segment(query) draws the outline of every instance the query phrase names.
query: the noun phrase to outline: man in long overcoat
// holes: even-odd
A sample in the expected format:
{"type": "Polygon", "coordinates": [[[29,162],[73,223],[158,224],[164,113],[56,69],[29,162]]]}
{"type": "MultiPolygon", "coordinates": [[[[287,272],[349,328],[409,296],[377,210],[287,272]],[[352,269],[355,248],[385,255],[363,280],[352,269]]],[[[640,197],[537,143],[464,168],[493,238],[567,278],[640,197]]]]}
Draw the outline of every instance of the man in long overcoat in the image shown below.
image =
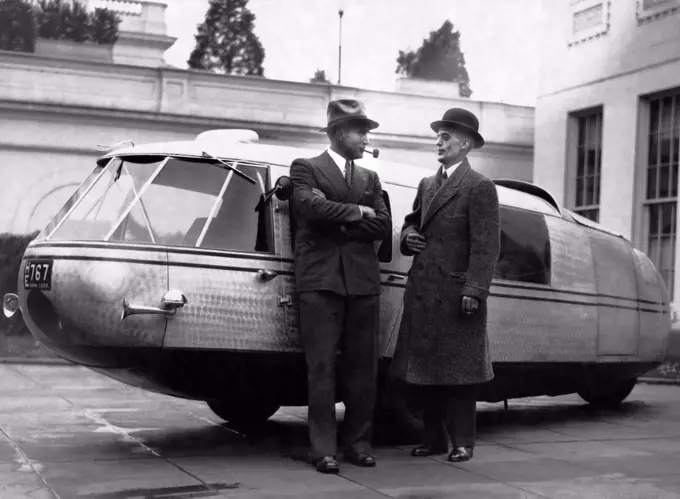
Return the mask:
{"type": "Polygon", "coordinates": [[[300,333],[308,368],[309,411],[308,420],[313,459],[317,470],[324,473],[337,473],[335,394],[336,351],[341,348],[344,359],[345,411],[344,439],[345,456],[352,463],[361,466],[375,466],[376,462],[371,453],[372,426],[377,384],[378,343],[381,287],[379,261],[374,245],[392,234],[391,219],[382,195],[381,184],[377,173],[357,165],[353,161],[361,158],[368,143],[367,134],[379,124],[367,118],[363,104],[350,98],[329,102],[327,113],[328,126],[323,128],[330,140],[330,147],[318,157],[295,159],[289,169],[294,192],[290,205],[297,225],[295,237],[295,277],[300,306],[300,333]]]}
{"type": "Polygon", "coordinates": [[[471,168],[466,154],[473,148],[483,147],[484,140],[478,131],[479,123],[475,115],[465,109],[455,108],[445,112],[443,119],[432,123],[431,127],[437,134],[437,155],[441,166],[435,175],[421,179],[418,187],[412,212],[406,216],[401,235],[401,253],[408,256],[414,255],[404,296],[404,309],[395,352],[391,364],[391,374],[406,382],[417,395],[423,411],[425,442],[411,451],[414,457],[448,453],[447,430],[452,444],[449,460],[455,462],[472,459],[475,441],[476,393],[478,385],[494,378],[490,356],[487,329],[487,298],[500,251],[500,216],[497,192],[493,181],[471,168]]]}

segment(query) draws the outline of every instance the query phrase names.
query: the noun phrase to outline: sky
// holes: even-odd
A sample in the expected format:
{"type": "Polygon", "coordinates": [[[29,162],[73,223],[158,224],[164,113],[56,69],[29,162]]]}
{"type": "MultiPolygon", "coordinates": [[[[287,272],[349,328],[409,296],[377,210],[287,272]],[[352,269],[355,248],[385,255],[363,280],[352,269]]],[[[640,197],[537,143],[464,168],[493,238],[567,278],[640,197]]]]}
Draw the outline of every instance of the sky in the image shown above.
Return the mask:
{"type": "MultiPolygon", "coordinates": [[[[541,17],[541,0],[249,0],[248,7],[255,15],[254,30],[265,50],[264,74],[267,78],[294,81],[309,81],[317,69],[325,70],[327,78],[336,84],[338,79],[339,9],[343,9],[342,28],[342,84],[373,90],[393,90],[398,76],[395,72],[399,50],[417,50],[430,32],[439,28],[447,18],[461,34],[461,43],[473,93],[471,99],[529,106],[535,106],[538,78],[539,25],[541,17]]],[[[165,0],[168,4],[166,15],[168,35],[178,39],[165,55],[167,64],[183,68],[195,44],[196,27],[203,21],[209,0],[165,0]]]]}

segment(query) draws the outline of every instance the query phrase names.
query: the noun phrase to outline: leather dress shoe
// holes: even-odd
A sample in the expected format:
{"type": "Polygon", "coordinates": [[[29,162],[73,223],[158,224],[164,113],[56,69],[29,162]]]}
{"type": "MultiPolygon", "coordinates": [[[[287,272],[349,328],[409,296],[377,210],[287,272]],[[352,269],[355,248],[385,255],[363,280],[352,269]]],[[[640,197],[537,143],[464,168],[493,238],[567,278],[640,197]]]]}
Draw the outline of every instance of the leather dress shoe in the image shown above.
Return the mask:
{"type": "Polygon", "coordinates": [[[376,461],[374,457],[369,454],[365,452],[348,452],[345,456],[348,461],[353,464],[357,466],[366,467],[372,467],[376,466],[376,461]]]}
{"type": "Polygon", "coordinates": [[[449,455],[448,460],[452,462],[463,462],[468,461],[473,458],[474,453],[473,451],[473,447],[455,447],[449,455]]]}
{"type": "Polygon", "coordinates": [[[442,446],[424,445],[416,447],[412,450],[411,455],[417,457],[425,457],[433,455],[438,455],[445,454],[448,450],[448,446],[444,445],[442,446]]]}
{"type": "Polygon", "coordinates": [[[317,471],[323,473],[339,473],[339,465],[336,459],[332,456],[325,456],[316,460],[315,466],[317,471]]]}

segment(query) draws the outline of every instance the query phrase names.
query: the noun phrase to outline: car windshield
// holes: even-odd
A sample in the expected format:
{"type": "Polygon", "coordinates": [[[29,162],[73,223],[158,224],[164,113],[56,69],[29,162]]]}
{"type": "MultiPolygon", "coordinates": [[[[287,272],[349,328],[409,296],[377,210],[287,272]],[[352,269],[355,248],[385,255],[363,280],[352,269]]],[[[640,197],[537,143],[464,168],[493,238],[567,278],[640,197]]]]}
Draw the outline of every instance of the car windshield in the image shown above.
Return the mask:
{"type": "Polygon", "coordinates": [[[88,240],[185,246],[247,252],[273,252],[273,234],[270,211],[261,202],[269,180],[267,166],[235,161],[227,162],[256,181],[252,184],[221,165],[204,161],[159,157],[135,157],[112,163],[55,230],[50,240],[88,240]]]}

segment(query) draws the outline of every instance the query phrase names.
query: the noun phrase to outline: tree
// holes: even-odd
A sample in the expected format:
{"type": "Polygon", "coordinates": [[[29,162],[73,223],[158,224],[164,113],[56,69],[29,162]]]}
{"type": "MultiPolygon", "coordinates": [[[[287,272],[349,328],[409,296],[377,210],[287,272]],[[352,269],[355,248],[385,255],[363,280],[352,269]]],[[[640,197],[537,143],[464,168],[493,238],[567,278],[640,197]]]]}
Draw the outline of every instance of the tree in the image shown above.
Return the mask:
{"type": "Polygon", "coordinates": [[[23,0],[0,0],[0,50],[6,50],[28,52],[33,52],[35,44],[36,30],[37,29],[33,6],[23,0]]]}
{"type": "Polygon", "coordinates": [[[310,83],[332,84],[331,83],[327,78],[325,74],[325,70],[316,69],[314,76],[310,79],[310,83]]]}
{"type": "Polygon", "coordinates": [[[55,40],[64,39],[79,42],[90,41],[99,44],[112,44],[117,42],[121,18],[115,11],[105,8],[97,8],[91,13],[82,1],[74,0],[41,0],[34,5],[26,0],[0,0],[0,49],[34,52],[36,37],[55,40]]]}
{"type": "Polygon", "coordinates": [[[465,58],[460,49],[460,32],[454,29],[453,24],[447,19],[437,31],[431,31],[428,39],[424,39],[421,47],[415,52],[411,51],[407,52],[399,51],[396,73],[415,78],[420,78],[430,80],[458,82],[460,87],[460,96],[469,97],[472,93],[469,84],[469,77],[465,65],[465,58]]]}
{"type": "Polygon", "coordinates": [[[211,0],[203,23],[199,25],[195,37],[196,45],[187,62],[190,68],[210,70],[227,74],[262,76],[264,71],[262,65],[265,55],[264,49],[258,38],[253,31],[255,16],[246,6],[249,0],[211,0]]]}

